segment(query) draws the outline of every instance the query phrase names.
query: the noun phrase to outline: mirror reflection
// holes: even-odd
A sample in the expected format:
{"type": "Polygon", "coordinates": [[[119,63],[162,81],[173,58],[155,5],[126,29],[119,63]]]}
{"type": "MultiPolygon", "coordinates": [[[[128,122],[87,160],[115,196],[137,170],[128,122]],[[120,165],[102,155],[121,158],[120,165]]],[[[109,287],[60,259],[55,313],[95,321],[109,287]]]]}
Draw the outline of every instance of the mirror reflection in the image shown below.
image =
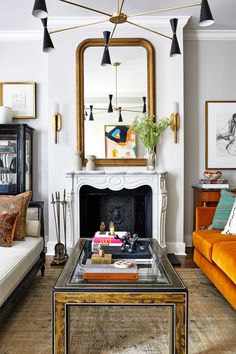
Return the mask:
{"type": "Polygon", "coordinates": [[[101,61],[104,49],[104,43],[102,39],[88,39],[80,44],[77,51],[77,139],[78,151],[82,151],[83,163],[86,163],[86,155],[96,155],[96,165],[145,165],[145,149],[131,128],[134,118],[144,113],[155,114],[155,81],[154,51],[150,42],[139,38],[116,38],[111,41],[109,48],[112,64],[107,66],[101,66],[101,61]]]}
{"type": "Polygon", "coordinates": [[[84,81],[85,127],[84,131],[85,139],[85,155],[93,154],[100,158],[129,158],[144,157],[144,150],[143,145],[138,142],[130,127],[135,117],[146,111],[147,87],[147,55],[144,47],[112,47],[110,50],[112,61],[112,65],[106,66],[101,66],[101,60],[103,49],[102,47],[90,47],[85,50],[84,55],[84,81]]]}

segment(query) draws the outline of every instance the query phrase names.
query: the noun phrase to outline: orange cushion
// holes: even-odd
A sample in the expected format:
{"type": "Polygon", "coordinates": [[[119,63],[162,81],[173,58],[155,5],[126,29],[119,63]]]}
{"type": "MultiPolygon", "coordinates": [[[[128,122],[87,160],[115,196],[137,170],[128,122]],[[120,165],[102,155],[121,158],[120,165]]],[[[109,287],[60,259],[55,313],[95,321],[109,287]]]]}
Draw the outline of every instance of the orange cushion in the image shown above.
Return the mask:
{"type": "Polygon", "coordinates": [[[228,241],[236,240],[236,234],[235,236],[229,235],[225,235],[221,234],[221,230],[198,230],[194,232],[193,233],[193,243],[194,247],[198,249],[199,252],[203,255],[211,262],[212,262],[212,254],[213,246],[215,242],[228,241]]]}
{"type": "Polygon", "coordinates": [[[13,213],[3,212],[0,215],[0,247],[11,247],[13,244],[13,240],[15,232],[16,227],[16,223],[18,214],[17,213],[13,213]]]}
{"type": "Polygon", "coordinates": [[[212,254],[212,259],[221,270],[236,284],[236,241],[229,241],[225,242],[218,242],[214,244],[212,254]]]}

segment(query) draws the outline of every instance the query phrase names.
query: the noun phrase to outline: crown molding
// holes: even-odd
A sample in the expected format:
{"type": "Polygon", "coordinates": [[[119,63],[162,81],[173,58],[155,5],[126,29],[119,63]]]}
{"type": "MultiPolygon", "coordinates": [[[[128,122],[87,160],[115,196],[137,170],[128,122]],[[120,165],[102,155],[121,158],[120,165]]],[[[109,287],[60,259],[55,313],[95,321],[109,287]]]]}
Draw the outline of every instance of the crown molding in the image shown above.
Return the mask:
{"type": "Polygon", "coordinates": [[[0,41],[25,41],[30,40],[28,41],[42,40],[42,31],[0,31],[0,41]]]}
{"type": "MultiPolygon", "coordinates": [[[[48,17],[48,26],[49,30],[53,30],[62,28],[71,27],[79,25],[83,25],[95,22],[98,22],[106,19],[107,18],[102,16],[96,17],[48,17]]],[[[26,30],[22,31],[18,30],[12,31],[0,31],[0,41],[37,40],[42,40],[42,30],[26,30]]],[[[140,16],[130,20],[142,26],[147,26],[154,29],[157,28],[165,28],[171,32],[169,20],[174,16],[150,16],[142,17],[140,16]]],[[[178,16],[179,23],[178,24],[178,28],[183,28],[187,23],[190,17],[188,16],[178,16]]],[[[103,23],[93,25],[102,29],[105,25],[107,29],[113,29],[114,25],[109,22],[103,23]]],[[[127,22],[121,25],[124,28],[132,28],[127,22]]],[[[80,29],[85,31],[87,27],[85,27],[80,29]]]]}
{"type": "Polygon", "coordinates": [[[185,30],[184,33],[184,40],[225,40],[223,41],[232,40],[236,40],[236,30],[185,30]]]}

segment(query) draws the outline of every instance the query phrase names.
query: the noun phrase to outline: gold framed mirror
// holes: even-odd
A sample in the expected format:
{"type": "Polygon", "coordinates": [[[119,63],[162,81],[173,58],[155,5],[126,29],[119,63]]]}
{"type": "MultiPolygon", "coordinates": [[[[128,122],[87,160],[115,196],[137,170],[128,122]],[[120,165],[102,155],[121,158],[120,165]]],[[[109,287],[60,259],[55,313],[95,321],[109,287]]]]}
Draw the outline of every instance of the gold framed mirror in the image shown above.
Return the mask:
{"type": "Polygon", "coordinates": [[[83,165],[86,163],[86,156],[94,154],[97,157],[95,161],[97,166],[121,166],[125,165],[142,166],[146,165],[146,160],[144,157],[145,150],[142,144],[129,128],[134,118],[142,114],[144,104],[146,104],[146,113],[155,115],[155,55],[153,46],[148,40],[140,38],[120,38],[112,39],[109,45],[111,57],[113,65],[102,67],[100,64],[104,47],[104,40],[99,38],[84,40],[78,47],[76,53],[76,85],[77,107],[77,150],[81,152],[83,165]],[[121,142],[122,147],[114,148],[114,142],[107,138],[117,128],[133,138],[124,146],[121,142]],[[111,96],[114,103],[114,109],[112,113],[108,113],[107,108],[111,102],[111,96]],[[116,153],[114,157],[114,150],[116,153]]]}

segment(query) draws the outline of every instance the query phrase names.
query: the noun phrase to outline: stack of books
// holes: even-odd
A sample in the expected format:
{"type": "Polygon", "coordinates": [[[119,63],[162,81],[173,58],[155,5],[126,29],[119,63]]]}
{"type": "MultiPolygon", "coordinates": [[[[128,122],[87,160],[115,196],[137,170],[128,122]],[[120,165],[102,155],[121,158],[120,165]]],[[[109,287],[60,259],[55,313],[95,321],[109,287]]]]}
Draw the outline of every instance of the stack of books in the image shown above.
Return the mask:
{"type": "MultiPolygon", "coordinates": [[[[97,231],[94,236],[92,240],[92,252],[98,252],[101,246],[121,246],[122,244],[122,243],[119,239],[115,239],[113,235],[112,237],[109,232],[102,233],[99,231],[97,231]]],[[[121,236],[125,234],[127,232],[123,231],[125,232],[118,231],[120,232],[116,232],[116,235],[121,236]]]]}
{"type": "Polygon", "coordinates": [[[229,188],[229,183],[227,179],[218,178],[220,179],[215,179],[211,180],[207,179],[200,179],[199,182],[199,187],[207,189],[225,189],[229,188]]]}
{"type": "Polygon", "coordinates": [[[87,259],[83,275],[84,280],[90,281],[101,280],[138,280],[138,268],[137,266],[134,262],[131,267],[122,269],[121,268],[117,268],[112,264],[92,264],[91,259],[87,259]]]}

